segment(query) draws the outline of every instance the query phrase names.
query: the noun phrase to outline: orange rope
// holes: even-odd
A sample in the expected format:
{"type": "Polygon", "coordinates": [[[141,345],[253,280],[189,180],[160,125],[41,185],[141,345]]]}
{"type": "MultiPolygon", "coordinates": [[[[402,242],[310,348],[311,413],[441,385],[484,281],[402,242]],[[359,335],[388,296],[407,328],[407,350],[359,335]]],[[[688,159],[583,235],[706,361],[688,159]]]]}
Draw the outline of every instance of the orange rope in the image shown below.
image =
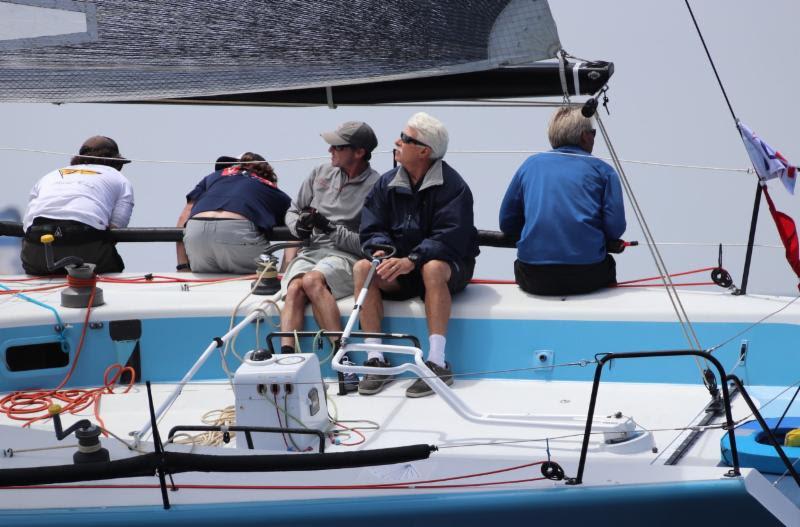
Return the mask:
{"type": "Polygon", "coordinates": [[[114,386],[125,371],[130,374],[131,380],[123,393],[128,392],[134,384],[135,372],[131,367],[124,367],[118,364],[114,364],[105,369],[103,386],[91,389],[62,389],[68,382],[74,372],[83,349],[96,289],[95,279],[78,281],[82,283],[91,283],[92,288],[80,338],[72,364],[69,370],[57,387],[51,390],[17,391],[10,393],[0,400],[0,412],[6,414],[10,419],[24,421],[23,427],[28,427],[33,423],[50,417],[48,410],[53,403],[58,401],[64,404],[63,412],[76,414],[93,405],[95,416],[103,427],[99,412],[100,397],[106,393],[114,393],[114,386]],[[115,368],[117,372],[108,377],[115,368]]]}

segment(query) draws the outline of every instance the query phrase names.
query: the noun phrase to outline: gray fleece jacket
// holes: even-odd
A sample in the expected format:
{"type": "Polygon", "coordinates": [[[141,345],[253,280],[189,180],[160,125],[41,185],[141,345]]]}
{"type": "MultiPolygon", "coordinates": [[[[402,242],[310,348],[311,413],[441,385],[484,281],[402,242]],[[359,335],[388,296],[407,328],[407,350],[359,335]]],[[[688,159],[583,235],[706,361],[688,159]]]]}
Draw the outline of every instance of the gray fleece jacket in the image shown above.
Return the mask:
{"type": "Polygon", "coordinates": [[[357,176],[351,179],[339,168],[327,164],[316,167],[302,185],[295,200],[293,200],[285,218],[285,222],[291,233],[297,237],[296,224],[301,211],[306,207],[313,207],[335,225],[335,230],[329,234],[324,234],[315,229],[308,249],[332,248],[360,257],[361,247],[359,236],[360,217],[365,198],[380,177],[379,173],[370,167],[357,176]]]}

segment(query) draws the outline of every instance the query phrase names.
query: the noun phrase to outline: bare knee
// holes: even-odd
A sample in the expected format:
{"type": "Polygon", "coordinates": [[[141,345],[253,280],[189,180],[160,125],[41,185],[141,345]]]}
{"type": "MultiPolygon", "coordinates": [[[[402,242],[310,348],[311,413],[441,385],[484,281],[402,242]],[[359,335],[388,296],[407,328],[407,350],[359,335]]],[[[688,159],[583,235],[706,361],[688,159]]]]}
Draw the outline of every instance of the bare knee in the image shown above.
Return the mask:
{"type": "Polygon", "coordinates": [[[364,280],[366,276],[369,271],[371,264],[369,260],[364,259],[356,261],[353,268],[354,278],[364,280]]]}
{"type": "Polygon", "coordinates": [[[449,263],[441,260],[431,260],[423,264],[421,272],[424,283],[427,289],[428,288],[439,285],[446,285],[450,278],[451,274],[451,269],[449,263]]]}
{"type": "Polygon", "coordinates": [[[327,283],[323,274],[315,271],[312,271],[305,274],[302,278],[302,287],[306,295],[310,297],[315,297],[327,289],[327,283]]]}
{"type": "Polygon", "coordinates": [[[304,290],[303,283],[303,277],[299,277],[292,280],[287,287],[286,297],[285,302],[291,304],[300,302],[304,303],[307,297],[304,290]]]}

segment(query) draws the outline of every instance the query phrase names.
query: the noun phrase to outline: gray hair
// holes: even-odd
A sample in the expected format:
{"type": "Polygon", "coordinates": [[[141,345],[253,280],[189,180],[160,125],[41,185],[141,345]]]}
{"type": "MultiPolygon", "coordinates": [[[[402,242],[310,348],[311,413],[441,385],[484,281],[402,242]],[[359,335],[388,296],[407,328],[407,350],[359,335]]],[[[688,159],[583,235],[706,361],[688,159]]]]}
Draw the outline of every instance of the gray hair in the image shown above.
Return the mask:
{"type": "Polygon", "coordinates": [[[432,160],[437,160],[443,158],[447,150],[449,139],[448,133],[443,123],[437,119],[424,112],[420,112],[413,115],[407,122],[407,126],[417,131],[417,139],[421,142],[429,146],[432,152],[430,156],[432,160]]]}
{"type": "Polygon", "coordinates": [[[548,137],[552,148],[558,148],[562,146],[573,145],[579,145],[582,133],[591,131],[594,127],[591,118],[587,118],[582,115],[580,108],[561,107],[552,115],[548,128],[548,137]]]}

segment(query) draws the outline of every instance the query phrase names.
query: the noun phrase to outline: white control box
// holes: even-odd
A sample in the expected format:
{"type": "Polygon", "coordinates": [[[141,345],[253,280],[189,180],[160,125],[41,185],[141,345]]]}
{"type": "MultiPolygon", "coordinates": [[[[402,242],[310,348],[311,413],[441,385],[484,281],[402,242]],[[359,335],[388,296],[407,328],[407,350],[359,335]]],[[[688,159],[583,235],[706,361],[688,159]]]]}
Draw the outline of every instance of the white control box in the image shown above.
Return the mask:
{"type": "MultiPolygon", "coordinates": [[[[234,389],[237,426],[308,429],[328,431],[329,421],[324,388],[318,357],[314,354],[277,354],[268,359],[260,361],[251,360],[249,352],[234,376],[234,389]]],[[[253,448],[284,452],[288,450],[301,451],[319,451],[319,437],[314,434],[252,432],[253,448]]],[[[245,432],[236,432],[236,443],[238,448],[248,448],[245,432]]]]}

